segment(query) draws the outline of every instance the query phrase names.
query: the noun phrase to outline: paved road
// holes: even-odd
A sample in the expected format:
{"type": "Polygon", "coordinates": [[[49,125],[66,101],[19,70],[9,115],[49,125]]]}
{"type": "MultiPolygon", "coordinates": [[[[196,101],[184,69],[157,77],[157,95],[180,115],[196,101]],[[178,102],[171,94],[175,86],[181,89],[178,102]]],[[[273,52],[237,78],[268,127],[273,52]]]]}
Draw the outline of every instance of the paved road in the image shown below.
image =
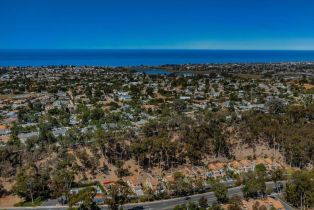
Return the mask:
{"type": "MultiPolygon", "coordinates": [[[[158,201],[157,201],[146,203],[129,204],[124,206],[124,209],[128,209],[137,206],[142,206],[146,209],[172,209],[177,205],[179,205],[187,203],[191,201],[197,201],[202,197],[203,197],[207,198],[209,206],[215,203],[216,202],[216,198],[213,192],[207,192],[209,193],[200,194],[189,196],[190,199],[187,200],[186,197],[177,198],[173,199],[158,201]]],[[[242,192],[241,187],[235,187],[237,188],[232,188],[228,190],[228,196],[231,197],[235,195],[237,195],[242,196],[242,192]]]]}
{"type": "MultiPolygon", "coordinates": [[[[183,204],[192,201],[197,201],[203,196],[207,198],[210,205],[214,204],[216,201],[216,199],[213,192],[209,192],[207,193],[189,196],[190,199],[187,200],[185,197],[181,198],[177,198],[165,200],[149,202],[142,203],[128,204],[124,205],[124,209],[129,209],[133,207],[139,206],[143,206],[145,210],[146,209],[152,209],[150,210],[157,209],[171,209],[177,205],[183,204]]],[[[69,207],[62,206],[64,207],[58,206],[41,206],[39,207],[34,208],[32,209],[40,210],[65,210],[69,207]]],[[[233,195],[237,195],[242,196],[242,194],[241,187],[238,187],[234,188],[230,188],[228,191],[228,196],[232,197],[233,195]]],[[[17,210],[22,210],[31,209],[33,208],[29,208],[25,207],[24,208],[18,207],[12,207],[6,209],[17,210]]],[[[106,206],[101,206],[102,210],[106,210],[109,208],[106,206]]]]}
{"type": "MultiPolygon", "coordinates": [[[[187,200],[185,197],[157,201],[140,203],[130,204],[128,204],[124,205],[124,209],[129,209],[133,207],[139,206],[143,206],[145,210],[146,209],[154,210],[156,209],[160,209],[164,210],[171,209],[177,205],[179,205],[190,202],[191,201],[197,201],[202,197],[206,197],[208,201],[208,204],[211,205],[215,203],[216,199],[213,192],[208,192],[206,193],[189,196],[191,198],[187,200]]],[[[5,209],[16,210],[24,210],[28,209],[45,210],[65,210],[69,207],[63,206],[64,207],[58,206],[41,206],[39,207],[34,208],[20,207],[13,207],[7,208],[5,209]]],[[[237,195],[242,197],[243,196],[241,188],[241,186],[237,187],[236,187],[228,189],[228,196],[231,197],[235,195],[237,195]]],[[[266,185],[268,189],[273,189],[275,186],[273,182],[267,182],[266,185]]],[[[103,205],[100,207],[104,210],[107,210],[109,206],[103,205]]]]}
{"type": "Polygon", "coordinates": [[[45,201],[44,201],[41,206],[55,206],[59,204],[59,203],[58,199],[50,199],[45,201]]]}

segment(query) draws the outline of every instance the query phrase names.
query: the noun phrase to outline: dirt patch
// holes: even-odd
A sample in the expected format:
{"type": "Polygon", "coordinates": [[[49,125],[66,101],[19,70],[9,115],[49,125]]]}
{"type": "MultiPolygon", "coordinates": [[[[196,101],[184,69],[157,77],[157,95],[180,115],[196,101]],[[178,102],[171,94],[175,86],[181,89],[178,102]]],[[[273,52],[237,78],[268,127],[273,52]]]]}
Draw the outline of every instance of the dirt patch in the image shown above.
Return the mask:
{"type": "Polygon", "coordinates": [[[314,85],[310,84],[304,84],[303,87],[307,90],[314,88],[314,85]]]}
{"type": "Polygon", "coordinates": [[[235,159],[239,160],[251,158],[254,156],[254,152],[257,159],[258,158],[272,158],[276,160],[281,161],[283,160],[283,156],[277,151],[275,151],[267,146],[268,145],[260,144],[256,146],[255,153],[253,149],[247,145],[237,145],[233,151],[234,151],[235,159]]]}
{"type": "Polygon", "coordinates": [[[13,204],[15,204],[22,201],[22,199],[15,195],[10,195],[0,198],[0,207],[11,207],[15,205],[13,204]]]}
{"type": "Polygon", "coordinates": [[[0,182],[7,191],[11,191],[13,186],[15,183],[15,181],[10,178],[11,179],[0,178],[0,182]]]}

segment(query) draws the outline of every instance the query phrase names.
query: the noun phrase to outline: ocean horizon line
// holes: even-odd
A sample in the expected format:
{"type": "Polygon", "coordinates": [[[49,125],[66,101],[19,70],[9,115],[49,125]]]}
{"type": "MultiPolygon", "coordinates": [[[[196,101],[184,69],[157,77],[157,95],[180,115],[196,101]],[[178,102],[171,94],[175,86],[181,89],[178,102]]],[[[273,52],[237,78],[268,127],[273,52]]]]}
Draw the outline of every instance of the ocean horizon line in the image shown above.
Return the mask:
{"type": "Polygon", "coordinates": [[[41,50],[46,51],[79,51],[77,50],[85,51],[83,50],[90,51],[104,51],[108,50],[113,51],[310,51],[308,52],[314,51],[314,49],[200,49],[194,48],[196,49],[182,48],[170,48],[172,49],[164,48],[146,48],[142,49],[138,48],[123,48],[119,49],[113,48],[95,48],[91,49],[85,48],[38,48],[31,48],[11,49],[1,49],[0,47],[0,51],[37,51],[41,50]]]}
{"type": "Polygon", "coordinates": [[[278,63],[301,62],[314,62],[314,51],[286,50],[190,50],[192,49],[185,50],[181,49],[177,50],[171,49],[90,49],[12,49],[8,50],[0,49],[0,66],[37,66],[60,65],[87,66],[157,66],[169,64],[203,64],[226,63],[278,63]]]}

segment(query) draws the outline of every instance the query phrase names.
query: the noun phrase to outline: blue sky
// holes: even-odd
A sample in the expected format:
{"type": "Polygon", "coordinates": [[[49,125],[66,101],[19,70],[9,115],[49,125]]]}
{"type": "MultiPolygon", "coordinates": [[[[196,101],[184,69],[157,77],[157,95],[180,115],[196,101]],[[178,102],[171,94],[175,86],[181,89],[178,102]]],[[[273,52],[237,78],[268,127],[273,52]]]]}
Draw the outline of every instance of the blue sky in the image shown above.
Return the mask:
{"type": "Polygon", "coordinates": [[[0,0],[0,49],[7,49],[241,49],[314,50],[314,0],[309,0],[0,0]]]}

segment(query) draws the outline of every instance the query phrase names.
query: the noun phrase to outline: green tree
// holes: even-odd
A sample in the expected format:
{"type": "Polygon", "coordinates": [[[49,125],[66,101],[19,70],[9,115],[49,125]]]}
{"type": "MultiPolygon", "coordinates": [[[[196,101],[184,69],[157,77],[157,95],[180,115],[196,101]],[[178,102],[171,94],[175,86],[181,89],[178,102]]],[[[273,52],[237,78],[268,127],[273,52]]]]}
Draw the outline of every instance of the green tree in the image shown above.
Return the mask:
{"type": "Polygon", "coordinates": [[[258,177],[263,178],[265,178],[267,174],[267,170],[264,164],[257,164],[255,167],[255,171],[258,177]]]}
{"type": "Polygon", "coordinates": [[[278,181],[283,180],[283,171],[281,169],[278,169],[271,171],[271,179],[275,184],[275,186],[278,193],[280,190],[279,186],[278,185],[278,181]]]}
{"type": "Polygon", "coordinates": [[[277,98],[273,98],[267,102],[266,105],[267,106],[270,113],[273,114],[278,114],[283,112],[285,108],[284,104],[283,104],[282,100],[281,100],[277,98]]]}
{"type": "Polygon", "coordinates": [[[124,162],[119,160],[116,162],[116,164],[117,168],[116,173],[119,178],[121,178],[125,176],[129,176],[130,174],[129,170],[128,169],[123,167],[124,162]]]}
{"type": "Polygon", "coordinates": [[[175,195],[178,196],[184,196],[189,194],[193,191],[193,187],[189,179],[185,177],[182,173],[178,172],[173,173],[174,181],[170,182],[170,186],[169,187],[173,190],[175,195]]]}
{"type": "Polygon", "coordinates": [[[37,169],[33,166],[27,166],[23,168],[22,168],[17,175],[15,184],[13,187],[13,192],[14,192],[19,196],[23,198],[27,201],[31,201],[33,203],[36,198],[41,197],[45,197],[48,193],[48,181],[47,176],[39,174],[37,169]]]}
{"type": "Polygon", "coordinates": [[[122,208],[123,204],[127,202],[128,201],[128,197],[131,193],[131,191],[129,187],[126,183],[121,180],[120,180],[115,183],[115,184],[110,186],[108,194],[110,199],[108,200],[108,204],[111,210],[117,210],[120,208],[122,208]]]}
{"type": "Polygon", "coordinates": [[[185,101],[181,100],[175,100],[173,103],[173,109],[179,112],[181,112],[186,111],[187,107],[187,105],[185,101]]]}
{"type": "Polygon", "coordinates": [[[50,187],[51,188],[53,197],[57,197],[55,198],[65,195],[67,199],[68,198],[68,194],[74,181],[74,172],[66,169],[59,169],[61,170],[56,170],[56,172],[51,176],[50,187]]]}
{"type": "Polygon", "coordinates": [[[187,210],[187,206],[184,204],[182,205],[177,205],[172,209],[175,210],[187,210]]]}
{"type": "Polygon", "coordinates": [[[256,172],[250,172],[244,175],[244,186],[242,189],[244,196],[244,197],[248,198],[253,197],[251,198],[255,198],[266,193],[266,186],[264,177],[260,177],[256,172]]]}
{"type": "Polygon", "coordinates": [[[306,209],[310,208],[314,206],[314,171],[309,172],[305,171],[299,171],[295,173],[292,176],[291,180],[287,183],[286,192],[286,197],[287,201],[288,201],[295,206],[302,209],[306,209]]]}
{"type": "Polygon", "coordinates": [[[208,209],[210,210],[223,210],[224,209],[221,205],[217,204],[213,205],[213,206],[208,209]]]}
{"type": "Polygon", "coordinates": [[[82,210],[100,210],[100,209],[93,200],[96,194],[96,189],[92,187],[88,187],[84,189],[83,189],[77,194],[70,197],[69,204],[70,207],[79,203],[80,203],[79,208],[77,209],[82,210]]]}
{"type": "Polygon", "coordinates": [[[101,107],[96,107],[96,108],[92,110],[90,114],[90,118],[95,121],[98,121],[102,119],[105,115],[105,114],[101,107]]]}
{"type": "Polygon", "coordinates": [[[227,201],[228,200],[227,196],[227,192],[228,192],[227,188],[224,184],[220,183],[215,183],[213,186],[213,190],[218,202],[221,203],[223,203],[227,201]]]}
{"type": "Polygon", "coordinates": [[[208,206],[208,201],[206,197],[202,196],[199,200],[199,206],[203,208],[207,208],[208,206]]]}
{"type": "Polygon", "coordinates": [[[187,209],[192,210],[200,210],[200,209],[197,203],[195,202],[189,202],[187,209]]]}
{"type": "Polygon", "coordinates": [[[4,187],[0,181],[0,198],[6,194],[7,192],[5,188],[4,187]]]}

